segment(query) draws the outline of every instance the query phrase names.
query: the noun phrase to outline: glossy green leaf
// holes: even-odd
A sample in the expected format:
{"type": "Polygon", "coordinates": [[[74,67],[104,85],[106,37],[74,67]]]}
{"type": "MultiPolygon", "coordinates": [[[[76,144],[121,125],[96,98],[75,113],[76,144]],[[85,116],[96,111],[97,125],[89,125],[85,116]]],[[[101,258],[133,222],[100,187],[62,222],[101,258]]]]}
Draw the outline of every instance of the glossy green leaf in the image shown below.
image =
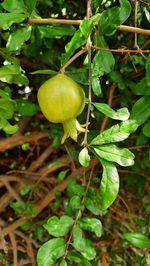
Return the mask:
{"type": "Polygon", "coordinates": [[[94,146],[94,151],[97,156],[101,159],[101,158],[111,162],[114,162],[122,166],[130,166],[134,164],[134,157],[135,157],[133,153],[127,149],[125,148],[120,148],[113,144],[110,144],[106,145],[100,146],[96,148],[94,146]]]}
{"type": "Polygon", "coordinates": [[[54,238],[56,239],[52,239],[43,244],[38,251],[37,256],[37,262],[38,266],[53,266],[58,258],[62,257],[64,254],[66,246],[66,242],[65,241],[63,238],[54,238]]]}
{"type": "Polygon", "coordinates": [[[28,84],[28,80],[26,76],[21,72],[23,72],[20,66],[18,65],[13,65],[9,64],[11,65],[6,65],[0,68],[0,79],[2,82],[18,84],[23,84],[27,85],[28,84]]]}
{"type": "Polygon", "coordinates": [[[18,125],[11,125],[7,119],[6,121],[6,117],[5,119],[0,113],[0,130],[2,130],[7,134],[12,134],[16,133],[18,129],[18,125]]]}
{"type": "Polygon", "coordinates": [[[74,196],[70,199],[70,205],[73,210],[76,210],[80,209],[81,205],[81,197],[80,197],[76,195],[74,196]]]}
{"type": "Polygon", "coordinates": [[[99,145],[122,141],[128,138],[131,133],[135,132],[138,126],[137,122],[134,120],[128,120],[118,124],[117,124],[99,134],[98,136],[91,141],[90,145],[99,145]]]}
{"type": "Polygon", "coordinates": [[[145,235],[141,233],[137,232],[127,232],[123,234],[123,238],[126,240],[132,245],[137,248],[143,249],[146,248],[150,248],[150,238],[149,238],[145,235]]]}
{"type": "Polygon", "coordinates": [[[68,265],[66,261],[66,260],[63,259],[60,263],[59,266],[67,266],[68,265]]]}
{"type": "Polygon", "coordinates": [[[41,35],[41,38],[55,38],[65,36],[72,36],[75,32],[75,27],[71,25],[53,25],[51,26],[42,26],[38,27],[41,35]]]}
{"type": "Polygon", "coordinates": [[[118,26],[125,22],[129,16],[131,12],[131,6],[128,0],[119,0],[120,3],[120,7],[115,7],[109,8],[103,12],[101,16],[100,15],[99,24],[99,32],[100,34],[104,34],[109,35],[114,34],[114,33],[118,26]]]}
{"type": "Polygon", "coordinates": [[[17,13],[25,13],[26,9],[24,3],[24,1],[22,0],[12,0],[14,1],[10,0],[3,0],[5,1],[1,4],[3,8],[7,11],[17,13]]]}
{"type": "Polygon", "coordinates": [[[72,218],[68,216],[61,216],[60,219],[58,217],[54,216],[50,218],[49,218],[46,224],[44,224],[44,228],[48,231],[49,234],[54,236],[56,237],[65,236],[69,231],[73,223],[74,222],[72,218]]]}
{"type": "Polygon", "coordinates": [[[77,252],[70,252],[69,250],[67,257],[72,263],[76,263],[72,265],[85,266],[91,266],[93,265],[89,262],[90,261],[86,259],[81,255],[77,252]]]}
{"type": "Polygon", "coordinates": [[[131,109],[131,114],[130,118],[137,121],[138,125],[141,125],[142,124],[149,118],[150,114],[150,96],[144,96],[137,101],[135,103],[133,106],[132,111],[131,109]]]}
{"type": "Polygon", "coordinates": [[[89,166],[90,161],[90,157],[88,153],[88,149],[85,147],[80,151],[79,156],[79,161],[82,166],[87,167],[89,166]]]}
{"type": "Polygon", "coordinates": [[[97,195],[97,199],[100,204],[100,207],[102,211],[103,211],[109,207],[113,202],[116,198],[119,190],[119,177],[116,166],[111,162],[106,161],[102,159],[101,158],[101,162],[103,167],[103,173],[101,182],[99,190],[97,195]]]}
{"type": "Polygon", "coordinates": [[[116,111],[113,110],[108,104],[102,103],[92,103],[96,108],[96,109],[104,114],[109,117],[113,119],[118,120],[124,121],[128,119],[130,115],[130,114],[127,108],[126,107],[119,109],[116,111]]]}
{"type": "Polygon", "coordinates": [[[93,246],[91,241],[84,238],[83,239],[82,231],[79,226],[80,225],[76,225],[73,232],[73,244],[74,248],[82,254],[82,256],[88,260],[93,260],[95,258],[96,254],[94,247],[95,246],[93,246]]]}
{"type": "Polygon", "coordinates": [[[143,133],[146,137],[150,137],[150,121],[149,121],[144,125],[143,129],[143,133]]]}
{"type": "Polygon", "coordinates": [[[150,86],[150,55],[149,55],[146,62],[146,77],[147,85],[150,86]]]}
{"type": "Polygon", "coordinates": [[[26,15],[22,14],[14,13],[0,13],[0,28],[5,29],[3,30],[9,29],[10,26],[14,23],[19,23],[23,21],[24,19],[25,21],[26,15]]]}
{"type": "Polygon", "coordinates": [[[97,96],[101,95],[101,88],[100,81],[99,77],[92,77],[92,89],[95,95],[97,96]]]}
{"type": "Polygon", "coordinates": [[[24,43],[25,42],[30,38],[31,34],[31,28],[32,30],[31,26],[26,26],[24,27],[23,27],[17,30],[11,34],[9,36],[7,44],[7,48],[11,51],[15,51],[20,49],[24,43]]]}
{"type": "MultiPolygon", "coordinates": [[[[115,64],[115,60],[113,54],[109,51],[98,51],[95,56],[93,60],[92,71],[92,77],[99,77],[106,73],[106,74],[111,72],[113,69],[115,64]]],[[[98,43],[99,47],[104,48],[108,48],[108,46],[103,36],[99,36],[98,39],[98,43]]]]}
{"type": "Polygon", "coordinates": [[[85,200],[85,207],[91,212],[96,215],[99,215],[100,213],[100,207],[96,200],[95,196],[89,197],[88,195],[85,200]]]}
{"type": "Polygon", "coordinates": [[[31,116],[36,114],[39,110],[39,109],[38,105],[35,104],[27,100],[18,99],[16,102],[17,102],[17,110],[21,115],[26,116],[31,116]]]}
{"type": "Polygon", "coordinates": [[[71,40],[65,47],[66,54],[64,56],[63,54],[62,63],[62,67],[65,64],[78,48],[82,46],[86,43],[88,37],[94,26],[92,19],[88,21],[85,19],[86,20],[82,20],[79,30],[76,31],[73,36],[71,40]]]}
{"type": "Polygon", "coordinates": [[[18,129],[18,125],[11,125],[8,120],[9,118],[10,120],[13,116],[15,108],[15,102],[12,100],[7,92],[0,89],[0,130],[2,130],[7,134],[15,134],[18,129]]]}
{"type": "Polygon", "coordinates": [[[15,107],[14,103],[15,103],[6,92],[0,89],[0,113],[3,117],[7,119],[11,119],[13,115],[15,107]]]}
{"type": "Polygon", "coordinates": [[[102,225],[99,219],[93,218],[83,217],[85,218],[81,218],[79,221],[79,224],[82,229],[85,230],[90,231],[88,232],[93,232],[95,233],[97,237],[101,237],[102,233],[102,225]]]}

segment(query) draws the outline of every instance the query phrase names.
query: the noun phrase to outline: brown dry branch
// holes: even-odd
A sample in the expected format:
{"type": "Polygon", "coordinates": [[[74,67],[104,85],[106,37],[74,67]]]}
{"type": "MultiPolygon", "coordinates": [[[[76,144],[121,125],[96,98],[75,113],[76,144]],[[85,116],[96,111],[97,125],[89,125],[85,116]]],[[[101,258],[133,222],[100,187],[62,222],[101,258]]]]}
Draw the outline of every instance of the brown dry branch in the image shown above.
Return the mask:
{"type": "MultiPolygon", "coordinates": [[[[42,19],[33,19],[29,18],[27,22],[30,25],[46,25],[57,24],[74,25],[80,25],[82,21],[83,20],[77,20],[61,19],[46,19],[48,18],[42,19]]],[[[126,25],[121,25],[117,27],[118,30],[123,31],[134,33],[136,33],[144,35],[150,36],[150,30],[146,29],[138,28],[139,27],[134,27],[126,25]]]]}
{"type": "Polygon", "coordinates": [[[3,152],[9,149],[16,147],[25,143],[32,143],[36,142],[41,139],[48,137],[48,133],[47,131],[44,131],[40,132],[34,132],[30,135],[13,135],[13,136],[1,139],[0,140],[0,152],[3,152]]]}

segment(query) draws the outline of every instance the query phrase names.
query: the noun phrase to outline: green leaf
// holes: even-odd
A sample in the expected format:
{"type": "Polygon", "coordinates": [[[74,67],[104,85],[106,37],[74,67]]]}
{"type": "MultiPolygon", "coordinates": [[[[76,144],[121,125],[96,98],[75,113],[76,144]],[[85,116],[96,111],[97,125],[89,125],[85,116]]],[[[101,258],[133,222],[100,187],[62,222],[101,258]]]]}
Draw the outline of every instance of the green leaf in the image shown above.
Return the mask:
{"type": "Polygon", "coordinates": [[[67,266],[67,264],[66,260],[63,259],[59,265],[60,266],[67,266]]]}
{"type": "Polygon", "coordinates": [[[34,10],[36,6],[37,0],[24,0],[26,6],[29,14],[31,14],[34,10]]]}
{"type": "Polygon", "coordinates": [[[82,166],[87,167],[89,166],[90,161],[90,157],[88,153],[88,149],[85,147],[80,151],[79,156],[79,161],[82,166]]]}
{"type": "Polygon", "coordinates": [[[96,215],[99,215],[100,214],[100,210],[99,205],[97,202],[95,197],[93,196],[94,197],[89,197],[87,196],[85,200],[85,205],[87,209],[91,212],[96,215]]]}
{"type": "Polygon", "coordinates": [[[127,149],[125,148],[118,148],[116,145],[112,144],[108,144],[110,145],[106,145],[100,146],[96,148],[94,146],[94,151],[98,157],[98,158],[102,159],[101,158],[111,162],[115,162],[122,166],[130,166],[134,164],[134,154],[127,149]]]}
{"type": "Polygon", "coordinates": [[[92,77],[92,89],[95,95],[97,96],[101,95],[101,88],[100,81],[99,77],[92,77]]]}
{"type": "Polygon", "coordinates": [[[124,121],[128,119],[130,115],[130,114],[127,108],[126,107],[119,109],[116,111],[113,110],[108,104],[102,103],[92,103],[96,108],[96,109],[104,114],[109,117],[113,119],[118,120],[124,121]]]}
{"type": "Polygon", "coordinates": [[[70,77],[75,81],[81,84],[88,85],[88,70],[85,66],[84,68],[79,68],[71,69],[67,71],[66,70],[66,74],[70,77]]]}
{"type": "Polygon", "coordinates": [[[98,26],[99,30],[99,32],[101,35],[106,34],[106,35],[110,35],[114,34],[114,33],[118,26],[125,22],[129,16],[131,12],[131,6],[128,0],[119,0],[121,6],[120,7],[115,7],[109,8],[103,12],[101,16],[100,17],[98,26]]]}
{"type": "Polygon", "coordinates": [[[7,134],[15,134],[18,129],[18,125],[11,125],[7,120],[12,118],[14,113],[15,103],[10,97],[8,93],[0,89],[0,130],[2,130],[7,134]]]}
{"type": "Polygon", "coordinates": [[[147,85],[150,86],[150,55],[149,55],[146,62],[146,77],[147,85]]]}
{"type": "Polygon", "coordinates": [[[109,143],[118,142],[122,141],[128,138],[131,133],[135,132],[138,126],[136,121],[134,120],[128,120],[118,124],[117,124],[106,130],[101,133],[91,141],[90,145],[100,145],[109,143]]]}
{"type": "Polygon", "coordinates": [[[12,134],[16,133],[18,129],[18,125],[12,125],[8,122],[10,121],[7,121],[0,113],[0,130],[2,130],[7,134],[12,134]]]}
{"type": "Polygon", "coordinates": [[[67,257],[72,263],[76,263],[72,265],[85,266],[92,266],[92,264],[90,262],[77,252],[71,252],[69,251],[67,255],[67,257]]]}
{"type": "Polygon", "coordinates": [[[124,90],[126,87],[125,81],[124,81],[122,76],[119,72],[115,71],[113,71],[110,73],[110,77],[112,81],[117,83],[118,87],[122,90],[124,90]]]}
{"type": "Polygon", "coordinates": [[[63,256],[65,251],[66,245],[66,243],[64,239],[62,238],[54,238],[56,239],[52,239],[43,244],[38,251],[37,256],[37,262],[38,266],[53,266],[57,260],[59,258],[63,256]]]}
{"type": "Polygon", "coordinates": [[[127,84],[134,94],[139,95],[150,95],[150,86],[147,85],[146,77],[142,78],[138,83],[136,81],[136,83],[132,81],[127,81],[127,84]]]}
{"type": "Polygon", "coordinates": [[[103,173],[101,182],[99,190],[97,195],[97,199],[100,204],[100,207],[102,211],[106,210],[113,202],[116,198],[119,190],[119,177],[116,166],[111,162],[106,161],[101,159],[101,161],[103,168],[103,173]]]}
{"type": "Polygon", "coordinates": [[[2,82],[18,84],[23,84],[27,85],[28,84],[28,80],[26,76],[23,74],[21,73],[23,72],[20,66],[18,65],[6,65],[0,68],[0,79],[2,82]]]}
{"type": "Polygon", "coordinates": [[[150,248],[150,238],[149,238],[145,235],[141,233],[137,232],[127,232],[123,234],[123,238],[126,240],[132,245],[137,248],[143,249],[146,248],[150,248]]]}
{"type": "Polygon", "coordinates": [[[30,73],[34,75],[39,74],[37,75],[42,74],[54,75],[58,74],[58,72],[50,69],[46,69],[42,70],[38,70],[30,73]]]}
{"type": "Polygon", "coordinates": [[[82,254],[82,256],[88,260],[93,260],[95,258],[96,254],[94,247],[95,246],[93,246],[91,241],[83,238],[82,234],[82,230],[80,229],[79,225],[76,225],[73,232],[73,244],[74,248],[82,254]]]}
{"type": "MultiPolygon", "coordinates": [[[[109,51],[98,51],[95,56],[93,60],[92,73],[92,77],[99,77],[105,74],[106,74],[110,73],[113,69],[115,64],[115,60],[113,54],[109,51]]],[[[98,39],[98,43],[99,47],[104,48],[108,48],[108,46],[103,36],[99,36],[98,39]]]]}
{"type": "Polygon", "coordinates": [[[6,11],[18,13],[25,13],[26,9],[24,3],[24,1],[22,0],[12,0],[14,1],[10,0],[6,0],[1,4],[2,6],[6,11]]]}
{"type": "Polygon", "coordinates": [[[92,19],[88,21],[88,20],[84,19],[86,20],[82,20],[79,30],[76,31],[73,36],[71,40],[65,47],[66,54],[63,56],[62,61],[62,67],[65,64],[78,48],[82,46],[86,43],[88,37],[94,26],[92,19]]]}
{"type": "Polygon", "coordinates": [[[19,23],[23,21],[24,19],[25,21],[26,15],[22,14],[14,13],[0,13],[0,28],[5,29],[3,30],[9,29],[10,26],[14,23],[19,23]]]}
{"type": "Polygon", "coordinates": [[[75,32],[75,27],[71,25],[53,25],[51,26],[42,26],[38,27],[41,34],[41,38],[55,38],[65,36],[72,36],[75,32]]]}
{"type": "Polygon", "coordinates": [[[60,172],[59,173],[57,177],[58,182],[59,181],[63,181],[65,178],[69,170],[70,169],[65,169],[67,170],[64,170],[60,172]]]}
{"type": "Polygon", "coordinates": [[[144,125],[143,129],[143,133],[146,137],[150,137],[150,121],[149,121],[144,125]]]}
{"type": "Polygon", "coordinates": [[[67,188],[67,192],[70,197],[75,196],[73,195],[83,196],[84,194],[84,190],[83,186],[80,185],[76,183],[76,179],[73,178],[69,180],[67,188]]]}
{"type": "Polygon", "coordinates": [[[101,237],[102,233],[102,225],[100,221],[101,220],[95,219],[97,218],[93,218],[83,217],[85,218],[81,218],[79,221],[79,224],[82,229],[85,230],[90,231],[88,232],[93,232],[95,233],[97,237],[101,237]]]}
{"type": "Polygon", "coordinates": [[[23,187],[20,192],[21,195],[24,196],[28,194],[31,188],[31,186],[27,185],[23,187]]]}
{"type": "Polygon", "coordinates": [[[144,123],[148,118],[150,115],[150,96],[144,96],[137,101],[135,103],[133,106],[132,111],[131,109],[131,114],[130,118],[137,121],[138,125],[140,125],[144,123]]]}
{"type": "Polygon", "coordinates": [[[80,209],[81,205],[81,198],[78,196],[77,195],[73,196],[70,200],[70,205],[73,210],[77,210],[80,209]]]}
{"type": "Polygon", "coordinates": [[[59,219],[58,217],[54,216],[50,218],[44,226],[44,227],[48,232],[49,234],[54,236],[56,237],[65,236],[69,231],[73,223],[74,222],[72,218],[68,216],[63,216],[59,219]]]}
{"type": "Polygon", "coordinates": [[[17,110],[21,115],[26,116],[31,116],[36,114],[39,110],[38,104],[37,106],[36,104],[29,102],[31,101],[20,99],[19,99],[15,102],[17,102],[17,110]]]}
{"type": "Polygon", "coordinates": [[[17,30],[11,34],[9,36],[7,44],[7,49],[8,47],[9,51],[15,51],[20,49],[24,43],[25,42],[29,39],[31,35],[31,31],[32,27],[30,26],[27,26],[23,27],[17,30]]]}

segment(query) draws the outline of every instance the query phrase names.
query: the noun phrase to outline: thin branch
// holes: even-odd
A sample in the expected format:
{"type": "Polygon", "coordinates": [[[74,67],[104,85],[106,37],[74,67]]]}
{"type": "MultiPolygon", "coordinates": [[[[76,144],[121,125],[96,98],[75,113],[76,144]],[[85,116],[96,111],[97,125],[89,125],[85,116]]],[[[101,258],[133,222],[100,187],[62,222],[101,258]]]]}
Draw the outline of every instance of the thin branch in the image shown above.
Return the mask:
{"type": "MultiPolygon", "coordinates": [[[[137,18],[138,4],[137,0],[135,0],[134,14],[134,27],[137,27],[137,18]]],[[[134,37],[134,47],[137,48],[138,47],[137,38],[137,32],[135,32],[134,37]]]]}
{"type": "MultiPolygon", "coordinates": [[[[87,146],[88,127],[89,126],[90,114],[91,110],[92,96],[92,77],[91,60],[91,49],[92,45],[91,40],[91,35],[89,35],[86,46],[88,50],[88,68],[89,72],[88,81],[89,93],[88,97],[89,101],[87,113],[86,124],[85,130],[84,139],[81,145],[86,146],[87,146]]],[[[90,18],[92,15],[92,2],[91,0],[87,0],[87,19],[91,19],[90,18]]]]}
{"type": "MultiPolygon", "coordinates": [[[[108,104],[111,108],[113,97],[114,92],[117,87],[117,84],[115,83],[114,82],[110,88],[108,100],[108,104]]],[[[103,132],[106,127],[108,119],[108,118],[106,115],[103,119],[100,130],[100,132],[103,132]]]]}
{"type": "Polygon", "coordinates": [[[83,21],[81,20],[77,20],[61,19],[50,19],[52,18],[48,19],[49,18],[41,19],[33,19],[29,18],[27,22],[30,25],[47,25],[56,24],[71,25],[81,25],[79,24],[83,21]]]}
{"type": "Polygon", "coordinates": [[[146,29],[139,28],[137,27],[133,27],[125,25],[121,25],[116,28],[121,31],[125,31],[129,32],[136,33],[144,35],[146,35],[150,36],[150,30],[146,29]]]}
{"type": "MultiPolygon", "coordinates": [[[[32,18],[28,19],[27,23],[30,25],[47,25],[56,24],[73,25],[80,25],[82,21],[83,20],[74,20],[58,19],[46,19],[48,18],[42,19],[30,19],[32,18]]],[[[121,25],[116,28],[121,31],[125,31],[129,32],[136,33],[144,35],[146,35],[150,36],[150,30],[146,29],[138,28],[139,27],[134,27],[126,25],[121,25]]]]}
{"type": "Polygon", "coordinates": [[[87,47],[84,47],[83,49],[78,52],[67,61],[67,62],[60,70],[61,73],[64,73],[66,68],[79,57],[83,54],[87,52],[87,47]]]}
{"type": "Polygon", "coordinates": [[[150,145],[146,144],[148,145],[140,145],[136,146],[128,147],[129,150],[136,150],[146,148],[150,148],[150,145]]]}
{"type": "Polygon", "coordinates": [[[113,49],[105,48],[94,46],[92,46],[93,49],[103,51],[108,51],[116,53],[149,53],[150,51],[150,49],[146,50],[136,49],[130,50],[132,49],[113,49]]]}

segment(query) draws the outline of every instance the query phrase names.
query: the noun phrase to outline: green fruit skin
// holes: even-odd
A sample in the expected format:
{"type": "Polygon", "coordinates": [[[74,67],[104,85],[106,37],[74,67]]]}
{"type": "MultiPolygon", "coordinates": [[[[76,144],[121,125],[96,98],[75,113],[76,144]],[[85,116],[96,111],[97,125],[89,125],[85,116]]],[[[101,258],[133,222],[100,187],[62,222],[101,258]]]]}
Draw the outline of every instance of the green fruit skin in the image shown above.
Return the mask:
{"type": "Polygon", "coordinates": [[[83,111],[85,103],[85,95],[83,89],[74,81],[70,78],[63,74],[57,74],[57,75],[53,77],[48,80],[39,88],[38,95],[38,101],[43,114],[50,122],[57,123],[63,123],[63,122],[72,118],[75,118],[83,111]]]}

